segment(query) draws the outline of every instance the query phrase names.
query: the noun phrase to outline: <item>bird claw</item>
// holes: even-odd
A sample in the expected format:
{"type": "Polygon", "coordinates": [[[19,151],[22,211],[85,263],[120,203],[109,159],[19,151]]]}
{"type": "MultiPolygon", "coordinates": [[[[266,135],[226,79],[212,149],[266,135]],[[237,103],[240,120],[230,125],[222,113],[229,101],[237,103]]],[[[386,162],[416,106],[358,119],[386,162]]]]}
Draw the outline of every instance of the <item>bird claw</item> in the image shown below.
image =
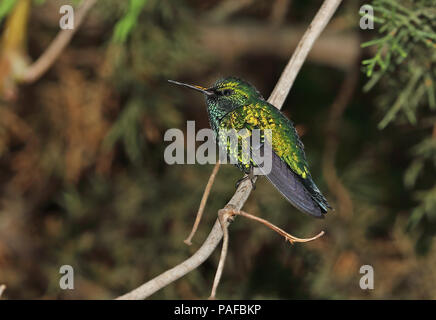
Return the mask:
{"type": "Polygon", "coordinates": [[[252,177],[249,175],[247,175],[243,177],[236,182],[235,187],[237,189],[241,183],[248,179],[250,179],[251,185],[252,185],[252,189],[255,190],[256,188],[255,182],[255,178],[254,176],[252,177]]]}

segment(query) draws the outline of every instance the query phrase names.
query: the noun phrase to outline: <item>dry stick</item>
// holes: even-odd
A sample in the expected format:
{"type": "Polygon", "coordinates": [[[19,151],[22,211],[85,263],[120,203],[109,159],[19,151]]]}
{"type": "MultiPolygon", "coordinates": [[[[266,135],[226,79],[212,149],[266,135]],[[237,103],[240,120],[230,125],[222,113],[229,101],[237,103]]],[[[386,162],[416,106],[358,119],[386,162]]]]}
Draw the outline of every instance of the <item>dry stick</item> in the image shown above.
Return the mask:
{"type": "MultiPolygon", "coordinates": [[[[227,255],[229,238],[228,227],[226,223],[233,221],[233,209],[224,208],[218,211],[218,221],[220,222],[221,228],[223,232],[223,243],[221,252],[220,257],[226,257],[227,255]]],[[[213,284],[211,292],[209,299],[215,299],[216,292],[224,267],[225,259],[220,258],[213,284]]]]}
{"type": "Polygon", "coordinates": [[[322,231],[313,237],[309,238],[299,238],[292,235],[288,233],[282,229],[272,224],[268,221],[259,217],[255,216],[243,211],[232,211],[231,214],[236,215],[240,215],[242,216],[261,223],[279,234],[284,237],[286,241],[288,241],[292,244],[296,242],[299,243],[303,243],[312,241],[317,239],[323,235],[325,231],[322,231]]]}
{"type": "MultiPolygon", "coordinates": [[[[318,12],[299,44],[290,61],[286,67],[268,101],[280,109],[283,104],[290,89],[311,47],[331,18],[342,0],[325,0],[318,12]]],[[[135,300],[144,299],[198,267],[201,264],[209,257],[218,245],[224,235],[219,220],[217,219],[209,235],[201,247],[189,258],[178,265],[154,278],[137,288],[126,294],[119,297],[116,299],[135,300]]],[[[231,208],[237,211],[240,211],[248,198],[252,190],[251,182],[247,180],[241,183],[225,208],[231,208]]],[[[226,228],[229,222],[224,220],[226,228]]]]}
{"type": "Polygon", "coordinates": [[[220,166],[220,162],[218,160],[210,176],[206,187],[203,194],[198,211],[196,217],[193,227],[190,234],[187,239],[183,241],[188,245],[192,245],[191,241],[197,230],[199,224],[201,220],[210,192],[211,189],[220,166]]]}
{"type": "Polygon", "coordinates": [[[295,52],[285,68],[281,76],[268,101],[275,106],[280,109],[283,104],[296,77],[307,56],[315,41],[324,29],[339,5],[343,0],[325,0],[321,7],[300,41],[295,52]]]}
{"type": "Polygon", "coordinates": [[[215,299],[216,291],[220,281],[226,258],[228,250],[229,236],[228,231],[228,227],[225,223],[226,221],[230,222],[233,221],[235,215],[240,215],[249,219],[259,222],[263,224],[285,238],[285,241],[288,241],[292,244],[296,242],[303,243],[315,240],[324,235],[324,231],[322,231],[313,237],[309,238],[299,238],[294,236],[290,234],[266,220],[243,211],[240,211],[229,208],[225,208],[218,211],[218,218],[222,228],[223,232],[223,243],[220,258],[209,299],[215,299]]]}
{"type": "Polygon", "coordinates": [[[75,24],[73,29],[69,29],[60,31],[55,38],[41,56],[31,65],[25,70],[24,74],[18,77],[18,81],[21,83],[32,83],[39,79],[51,66],[69,43],[75,33],[79,28],[87,14],[89,10],[93,7],[97,0],[85,0],[82,5],[78,9],[74,20],[75,24]]]}

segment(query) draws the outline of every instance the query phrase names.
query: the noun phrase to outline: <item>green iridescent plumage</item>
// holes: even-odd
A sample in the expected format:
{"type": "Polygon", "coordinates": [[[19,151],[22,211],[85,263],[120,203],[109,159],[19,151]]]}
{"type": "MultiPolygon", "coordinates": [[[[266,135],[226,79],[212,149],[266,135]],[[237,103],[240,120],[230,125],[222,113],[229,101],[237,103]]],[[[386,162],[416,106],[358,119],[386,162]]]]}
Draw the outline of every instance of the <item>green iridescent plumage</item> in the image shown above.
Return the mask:
{"type": "Polygon", "coordinates": [[[265,100],[255,87],[243,80],[231,77],[218,80],[210,89],[194,86],[188,86],[204,93],[206,97],[207,109],[211,126],[216,134],[218,144],[230,154],[237,154],[240,161],[237,166],[247,174],[251,167],[257,165],[253,159],[247,163],[241,161],[240,156],[241,146],[232,149],[225,135],[220,133],[222,129],[234,129],[238,131],[246,129],[250,132],[254,129],[270,129],[272,134],[269,142],[273,152],[273,166],[272,173],[265,175],[291,203],[299,209],[318,217],[322,217],[330,207],[327,201],[316,186],[311,177],[304,151],[304,147],[291,121],[287,118],[276,108],[265,100]]]}

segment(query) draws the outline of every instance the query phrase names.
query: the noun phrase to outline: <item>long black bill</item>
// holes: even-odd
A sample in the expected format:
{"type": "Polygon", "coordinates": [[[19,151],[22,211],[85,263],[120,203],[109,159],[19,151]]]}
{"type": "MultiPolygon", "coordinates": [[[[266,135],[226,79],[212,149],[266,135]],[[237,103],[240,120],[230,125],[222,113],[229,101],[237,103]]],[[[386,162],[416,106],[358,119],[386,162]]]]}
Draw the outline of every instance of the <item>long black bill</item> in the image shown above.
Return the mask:
{"type": "Polygon", "coordinates": [[[168,82],[178,85],[183,86],[188,88],[193,89],[207,95],[213,95],[214,93],[206,88],[200,86],[192,85],[175,81],[173,80],[168,80],[168,82]]]}

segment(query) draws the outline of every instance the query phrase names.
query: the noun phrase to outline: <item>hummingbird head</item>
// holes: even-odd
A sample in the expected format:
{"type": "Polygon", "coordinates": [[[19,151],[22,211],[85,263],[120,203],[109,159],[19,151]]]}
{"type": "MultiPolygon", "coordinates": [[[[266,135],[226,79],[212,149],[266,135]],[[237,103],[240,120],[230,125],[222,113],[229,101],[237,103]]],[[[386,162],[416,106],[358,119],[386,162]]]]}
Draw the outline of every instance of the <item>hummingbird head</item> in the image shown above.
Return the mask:
{"type": "Polygon", "coordinates": [[[257,99],[264,99],[254,86],[244,80],[234,77],[227,77],[217,80],[213,86],[209,88],[177,82],[172,80],[168,80],[169,82],[190,88],[203,93],[206,97],[206,101],[209,107],[212,105],[221,110],[228,112],[247,104],[257,99]]]}
{"type": "Polygon", "coordinates": [[[230,112],[242,106],[254,103],[260,99],[264,100],[261,94],[256,89],[256,88],[246,81],[233,77],[228,77],[217,80],[213,86],[209,88],[177,82],[172,80],[167,80],[171,83],[183,86],[203,93],[206,97],[207,109],[211,126],[215,130],[223,117],[230,112]]]}
{"type": "Polygon", "coordinates": [[[263,98],[256,88],[246,81],[235,77],[227,77],[218,80],[210,89],[214,94],[206,97],[207,102],[213,103],[217,103],[222,108],[231,111],[239,107],[250,103],[254,100],[263,98]]]}

